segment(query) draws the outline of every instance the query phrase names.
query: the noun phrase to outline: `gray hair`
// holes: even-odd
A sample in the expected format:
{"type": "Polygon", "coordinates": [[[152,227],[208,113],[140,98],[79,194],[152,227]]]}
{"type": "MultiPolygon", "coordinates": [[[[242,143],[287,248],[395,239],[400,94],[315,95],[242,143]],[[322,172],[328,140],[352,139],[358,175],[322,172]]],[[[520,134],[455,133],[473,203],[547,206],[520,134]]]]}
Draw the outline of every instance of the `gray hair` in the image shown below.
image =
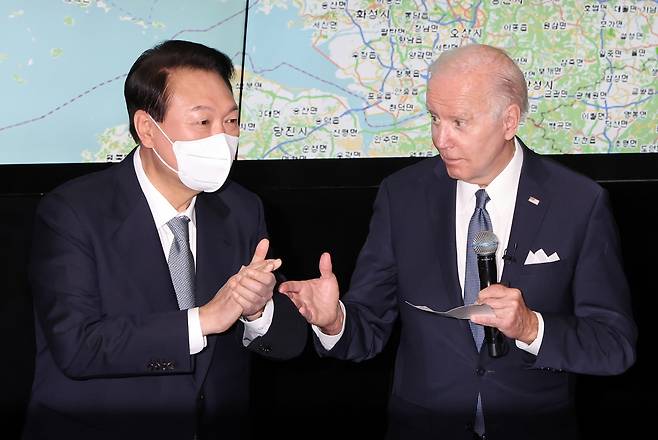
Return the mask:
{"type": "Polygon", "coordinates": [[[527,113],[529,108],[527,87],[525,77],[518,66],[504,50],[492,46],[481,44],[469,44],[442,53],[429,67],[429,78],[446,70],[452,70],[462,74],[467,74],[473,72],[486,72],[491,75],[492,87],[496,95],[495,100],[492,104],[499,115],[505,107],[513,103],[519,106],[522,119],[527,113]]]}

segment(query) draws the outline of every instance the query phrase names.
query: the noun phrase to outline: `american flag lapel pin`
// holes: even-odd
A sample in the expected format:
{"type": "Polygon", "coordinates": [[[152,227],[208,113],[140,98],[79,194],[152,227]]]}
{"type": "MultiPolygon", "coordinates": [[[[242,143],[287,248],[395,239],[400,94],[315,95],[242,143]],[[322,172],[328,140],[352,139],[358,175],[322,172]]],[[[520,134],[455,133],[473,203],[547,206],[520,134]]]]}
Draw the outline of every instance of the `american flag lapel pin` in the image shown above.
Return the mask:
{"type": "Polygon", "coordinates": [[[531,203],[537,206],[540,202],[541,201],[533,196],[530,196],[528,200],[531,203]]]}

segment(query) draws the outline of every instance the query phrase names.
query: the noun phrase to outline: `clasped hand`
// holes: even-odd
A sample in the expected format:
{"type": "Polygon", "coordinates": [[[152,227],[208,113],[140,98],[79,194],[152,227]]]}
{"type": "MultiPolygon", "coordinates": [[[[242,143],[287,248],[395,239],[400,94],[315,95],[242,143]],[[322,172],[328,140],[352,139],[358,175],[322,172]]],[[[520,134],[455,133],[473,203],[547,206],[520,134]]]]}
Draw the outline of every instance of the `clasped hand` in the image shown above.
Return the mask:
{"type": "Polygon", "coordinates": [[[259,318],[266,304],[272,297],[276,281],[273,272],[280,267],[282,263],[280,259],[265,259],[269,248],[269,243],[268,239],[262,239],[257,246],[251,261],[248,266],[242,266],[238,272],[229,278],[212,299],[199,309],[202,331],[204,335],[223,332],[230,328],[241,315],[249,320],[259,318]]]}

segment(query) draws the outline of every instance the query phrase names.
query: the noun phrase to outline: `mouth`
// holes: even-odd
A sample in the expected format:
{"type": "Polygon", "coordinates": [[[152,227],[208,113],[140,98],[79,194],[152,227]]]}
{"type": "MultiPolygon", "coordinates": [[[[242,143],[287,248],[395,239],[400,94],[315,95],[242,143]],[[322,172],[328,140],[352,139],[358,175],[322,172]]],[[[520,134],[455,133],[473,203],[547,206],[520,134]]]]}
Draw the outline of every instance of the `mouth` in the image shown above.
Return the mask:
{"type": "Polygon", "coordinates": [[[444,163],[453,164],[458,162],[462,160],[463,159],[457,158],[449,158],[442,156],[441,155],[441,159],[442,159],[444,163]]]}

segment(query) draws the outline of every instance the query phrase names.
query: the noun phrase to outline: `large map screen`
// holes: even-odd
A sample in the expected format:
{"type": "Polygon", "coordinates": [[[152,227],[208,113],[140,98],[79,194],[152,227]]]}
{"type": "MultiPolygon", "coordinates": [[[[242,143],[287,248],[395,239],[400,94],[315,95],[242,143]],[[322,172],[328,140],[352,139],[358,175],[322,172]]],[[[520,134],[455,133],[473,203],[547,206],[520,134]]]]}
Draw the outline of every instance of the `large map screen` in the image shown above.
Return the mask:
{"type": "Polygon", "coordinates": [[[475,41],[505,48],[523,69],[530,92],[530,110],[519,134],[535,151],[548,154],[658,152],[658,99],[658,1],[497,0],[464,1],[452,0],[53,0],[3,0],[0,7],[0,163],[56,163],[120,161],[135,145],[130,137],[122,89],[126,73],[140,52],[168,38],[186,39],[213,46],[230,55],[238,69],[235,91],[241,105],[240,159],[341,158],[430,156],[435,154],[430,137],[429,118],[424,105],[428,65],[444,50],[475,41]]]}
{"type": "Polygon", "coordinates": [[[0,163],[62,163],[119,161],[136,146],[128,131],[128,118],[123,95],[125,77],[132,64],[143,51],[166,39],[186,39],[219,48],[234,60],[235,65],[242,64],[246,0],[129,0],[1,0],[0,5],[0,163]]]}
{"type": "Polygon", "coordinates": [[[468,1],[448,0],[251,0],[248,18],[240,157],[252,159],[411,156],[435,155],[430,138],[429,117],[424,106],[428,65],[444,50],[472,42],[485,43],[504,48],[518,62],[526,77],[530,95],[530,112],[519,134],[528,145],[540,153],[591,153],[656,152],[658,148],[658,100],[655,95],[658,84],[658,1],[494,0],[468,1]]]}

